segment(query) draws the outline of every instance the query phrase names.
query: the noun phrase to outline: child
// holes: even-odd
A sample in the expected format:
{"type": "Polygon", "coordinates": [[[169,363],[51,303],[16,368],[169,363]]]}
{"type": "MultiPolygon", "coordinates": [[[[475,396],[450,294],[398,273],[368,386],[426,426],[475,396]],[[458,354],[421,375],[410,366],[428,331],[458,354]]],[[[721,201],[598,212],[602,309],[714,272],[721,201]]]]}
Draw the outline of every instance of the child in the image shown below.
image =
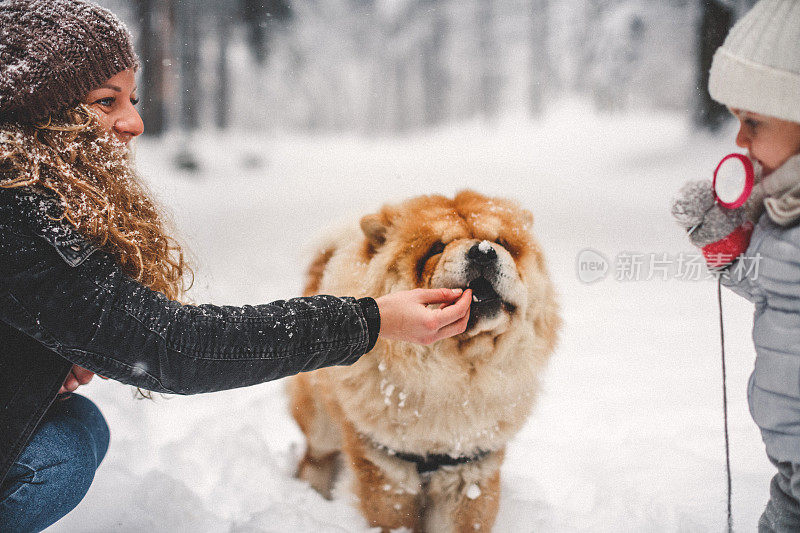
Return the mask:
{"type": "Polygon", "coordinates": [[[730,211],[715,205],[710,182],[691,183],[684,187],[673,207],[673,214],[687,229],[700,223],[689,239],[702,249],[711,267],[721,267],[722,283],[756,304],[753,335],[757,356],[748,387],[748,399],[752,417],[760,428],[768,457],[778,470],[770,485],[770,499],[759,521],[759,532],[800,530],[800,0],[760,0],[734,27],[714,56],[708,89],[714,99],[726,105],[741,123],[735,144],[746,149],[756,169],[756,185],[749,200],[742,208],[730,211]],[[759,255],[759,269],[738,268],[759,255]]]}

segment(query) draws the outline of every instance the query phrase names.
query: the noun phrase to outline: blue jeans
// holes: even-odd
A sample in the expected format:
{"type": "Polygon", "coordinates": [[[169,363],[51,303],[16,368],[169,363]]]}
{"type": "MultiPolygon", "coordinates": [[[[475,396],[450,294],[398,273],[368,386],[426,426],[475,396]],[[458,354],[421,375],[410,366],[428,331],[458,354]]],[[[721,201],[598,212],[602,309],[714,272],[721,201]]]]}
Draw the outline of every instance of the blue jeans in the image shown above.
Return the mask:
{"type": "Polygon", "coordinates": [[[95,472],[106,453],[109,441],[109,430],[104,418],[94,403],[81,395],[71,394],[62,399],[56,400],[47,412],[28,444],[11,468],[0,489],[0,531],[10,533],[40,531],[53,524],[76,507],[86,494],[94,478],[95,472]]]}

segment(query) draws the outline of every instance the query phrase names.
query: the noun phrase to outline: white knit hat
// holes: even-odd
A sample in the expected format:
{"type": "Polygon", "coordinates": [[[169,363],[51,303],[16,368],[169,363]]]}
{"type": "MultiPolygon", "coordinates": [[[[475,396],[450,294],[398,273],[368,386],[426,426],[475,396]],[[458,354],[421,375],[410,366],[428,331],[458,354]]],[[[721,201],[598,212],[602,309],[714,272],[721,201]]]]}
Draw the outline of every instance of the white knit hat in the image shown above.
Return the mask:
{"type": "Polygon", "coordinates": [[[710,73],[709,91],[713,99],[731,108],[741,109],[800,123],[800,0],[760,0],[730,31],[723,44],[715,53],[710,73]]]}

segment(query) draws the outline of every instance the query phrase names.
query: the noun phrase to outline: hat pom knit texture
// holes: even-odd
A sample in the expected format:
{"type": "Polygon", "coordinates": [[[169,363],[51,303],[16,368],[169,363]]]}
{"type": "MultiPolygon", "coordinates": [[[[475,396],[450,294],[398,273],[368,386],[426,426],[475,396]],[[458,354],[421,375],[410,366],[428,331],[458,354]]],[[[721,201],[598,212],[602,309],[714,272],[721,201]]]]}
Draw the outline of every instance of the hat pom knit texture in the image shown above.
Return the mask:
{"type": "Polygon", "coordinates": [[[76,105],[89,92],[124,70],[138,68],[138,60],[133,50],[131,36],[124,24],[109,11],[93,3],[81,0],[0,0],[0,121],[32,122],[46,119],[49,115],[76,105]]]}

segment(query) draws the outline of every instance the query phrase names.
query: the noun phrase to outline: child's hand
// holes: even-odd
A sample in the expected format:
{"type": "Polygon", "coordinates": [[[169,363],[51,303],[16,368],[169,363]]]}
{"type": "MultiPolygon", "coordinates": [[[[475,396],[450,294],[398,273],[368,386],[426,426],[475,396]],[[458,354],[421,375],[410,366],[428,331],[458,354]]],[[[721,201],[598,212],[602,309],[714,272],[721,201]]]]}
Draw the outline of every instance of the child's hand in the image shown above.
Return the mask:
{"type": "Polygon", "coordinates": [[[712,208],[715,202],[714,194],[711,181],[707,180],[702,180],[687,183],[682,187],[673,203],[671,211],[673,215],[682,226],[689,229],[702,223],[706,213],[712,208]]]}
{"type": "Polygon", "coordinates": [[[467,326],[472,295],[472,290],[450,289],[417,289],[389,294],[376,299],[381,317],[381,327],[379,336],[383,338],[412,342],[426,345],[464,332],[467,326]],[[439,309],[426,307],[430,304],[444,304],[439,309]]]}
{"type": "Polygon", "coordinates": [[[748,220],[744,208],[730,210],[716,204],[711,182],[706,180],[687,183],[680,191],[672,207],[672,215],[690,232],[689,236],[692,243],[702,250],[708,264],[712,267],[720,267],[731,263],[748,248],[753,226],[748,220]]]}

